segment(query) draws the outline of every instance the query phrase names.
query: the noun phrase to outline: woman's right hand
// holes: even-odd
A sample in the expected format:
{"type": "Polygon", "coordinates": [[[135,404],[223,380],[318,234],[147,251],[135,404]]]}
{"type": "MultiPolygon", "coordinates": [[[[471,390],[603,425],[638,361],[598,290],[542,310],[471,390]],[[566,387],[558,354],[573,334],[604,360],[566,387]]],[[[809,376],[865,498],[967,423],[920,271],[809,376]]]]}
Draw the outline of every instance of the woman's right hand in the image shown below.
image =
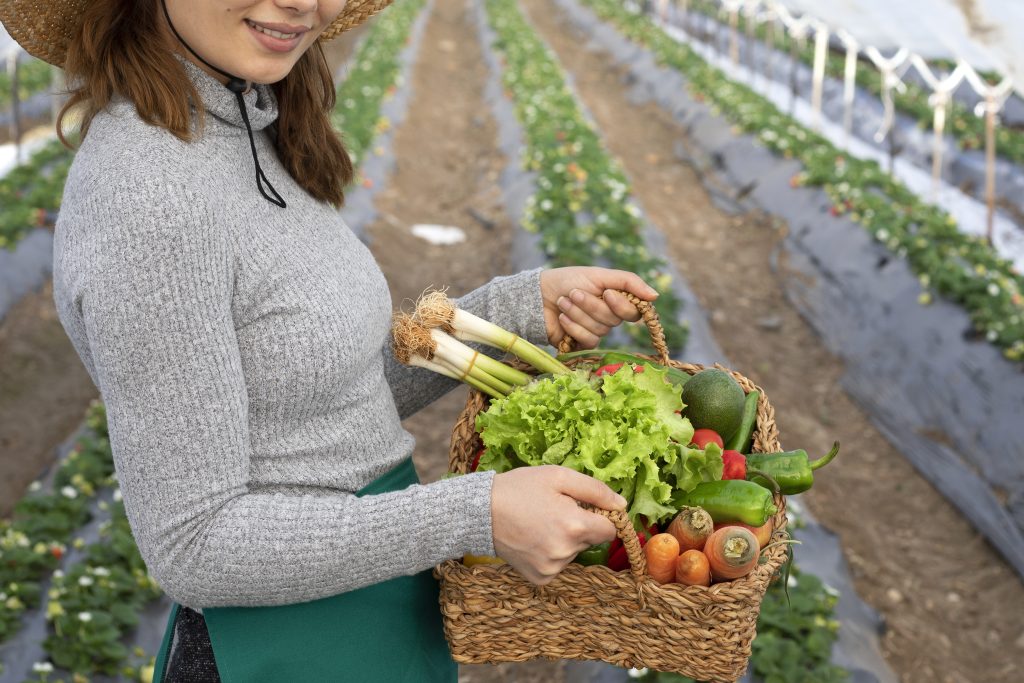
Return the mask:
{"type": "Polygon", "coordinates": [[[497,475],[493,478],[491,510],[493,542],[496,553],[530,582],[539,585],[547,584],[580,552],[593,545],[614,539],[617,531],[611,521],[596,513],[579,508],[577,500],[610,510],[625,510],[626,500],[603,483],[591,477],[562,466],[547,465],[517,468],[497,475]]]}

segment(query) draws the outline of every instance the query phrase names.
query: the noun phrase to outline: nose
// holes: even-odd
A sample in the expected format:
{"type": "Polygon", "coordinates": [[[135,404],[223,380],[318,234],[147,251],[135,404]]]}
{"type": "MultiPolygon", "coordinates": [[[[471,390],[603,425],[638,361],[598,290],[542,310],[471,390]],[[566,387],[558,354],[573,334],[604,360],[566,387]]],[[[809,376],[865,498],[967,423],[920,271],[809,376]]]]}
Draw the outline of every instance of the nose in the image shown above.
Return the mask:
{"type": "Polygon", "coordinates": [[[280,8],[299,14],[307,14],[316,11],[319,3],[318,0],[275,0],[275,4],[280,8]]]}

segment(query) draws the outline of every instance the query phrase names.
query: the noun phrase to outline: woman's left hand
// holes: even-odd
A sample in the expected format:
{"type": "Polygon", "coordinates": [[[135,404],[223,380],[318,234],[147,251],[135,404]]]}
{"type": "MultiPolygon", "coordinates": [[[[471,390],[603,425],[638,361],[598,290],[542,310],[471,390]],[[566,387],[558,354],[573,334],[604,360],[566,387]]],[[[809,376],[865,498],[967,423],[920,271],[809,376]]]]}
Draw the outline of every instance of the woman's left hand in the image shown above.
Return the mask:
{"type": "Polygon", "coordinates": [[[617,290],[627,291],[646,301],[653,301],[659,294],[633,272],[595,267],[564,267],[543,271],[540,278],[545,324],[549,342],[555,347],[568,334],[576,340],[581,349],[595,348],[603,336],[623,321],[636,321],[641,317],[635,306],[617,290]]]}

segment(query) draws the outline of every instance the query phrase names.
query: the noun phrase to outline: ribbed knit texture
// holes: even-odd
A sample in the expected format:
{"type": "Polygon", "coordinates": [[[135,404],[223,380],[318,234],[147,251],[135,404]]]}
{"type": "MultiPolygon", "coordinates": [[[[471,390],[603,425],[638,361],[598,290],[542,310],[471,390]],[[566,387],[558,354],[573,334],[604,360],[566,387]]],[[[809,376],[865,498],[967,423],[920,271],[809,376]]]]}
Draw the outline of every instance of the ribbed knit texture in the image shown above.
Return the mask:
{"type": "MultiPolygon", "coordinates": [[[[356,498],[353,493],[409,457],[415,443],[399,422],[457,385],[451,379],[398,365],[389,349],[392,302],[385,278],[370,253],[329,205],[314,200],[291,179],[276,157],[271,136],[278,109],[271,88],[257,85],[245,98],[263,169],[289,206],[282,210],[259,195],[250,148],[234,94],[189,62],[185,65],[207,109],[205,133],[189,144],[140,121],[132,103],[119,99],[96,118],[72,164],[56,229],[54,253],[54,294],[60,319],[106,404],[114,459],[131,529],[151,573],[171,598],[189,607],[286,604],[317,599],[420,570],[464,553],[493,554],[490,508],[491,473],[477,473],[392,493],[356,498]]],[[[546,343],[538,270],[498,279],[458,300],[459,306],[538,343],[546,343]]]]}

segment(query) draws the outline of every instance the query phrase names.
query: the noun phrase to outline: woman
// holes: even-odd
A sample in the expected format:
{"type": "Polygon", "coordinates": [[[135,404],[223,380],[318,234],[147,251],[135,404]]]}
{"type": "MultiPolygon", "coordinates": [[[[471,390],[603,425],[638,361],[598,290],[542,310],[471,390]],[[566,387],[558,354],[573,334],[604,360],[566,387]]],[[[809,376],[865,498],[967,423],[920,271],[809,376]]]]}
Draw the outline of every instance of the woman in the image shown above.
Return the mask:
{"type": "MultiPolygon", "coordinates": [[[[84,135],[67,181],[54,244],[54,290],[60,318],[106,404],[115,463],[131,527],[149,571],[175,602],[155,680],[296,681],[318,680],[455,681],[456,669],[444,641],[431,566],[462,554],[500,555],[531,582],[549,582],[580,550],[615,536],[610,521],[576,506],[576,500],[621,510],[625,502],[604,484],[562,467],[527,468],[498,475],[486,471],[419,486],[410,462],[414,442],[399,422],[454,387],[450,380],[397,365],[387,344],[392,304],[382,271],[337,214],[353,165],[328,120],[335,91],[319,44],[382,8],[389,0],[165,0],[70,0],[60,3],[0,0],[0,20],[27,50],[66,69],[84,135]]],[[[657,294],[634,274],[598,268],[564,268],[500,277],[460,299],[458,305],[538,343],[556,343],[567,333],[589,348],[614,325],[639,317],[617,288],[651,301],[657,294]]]]}

